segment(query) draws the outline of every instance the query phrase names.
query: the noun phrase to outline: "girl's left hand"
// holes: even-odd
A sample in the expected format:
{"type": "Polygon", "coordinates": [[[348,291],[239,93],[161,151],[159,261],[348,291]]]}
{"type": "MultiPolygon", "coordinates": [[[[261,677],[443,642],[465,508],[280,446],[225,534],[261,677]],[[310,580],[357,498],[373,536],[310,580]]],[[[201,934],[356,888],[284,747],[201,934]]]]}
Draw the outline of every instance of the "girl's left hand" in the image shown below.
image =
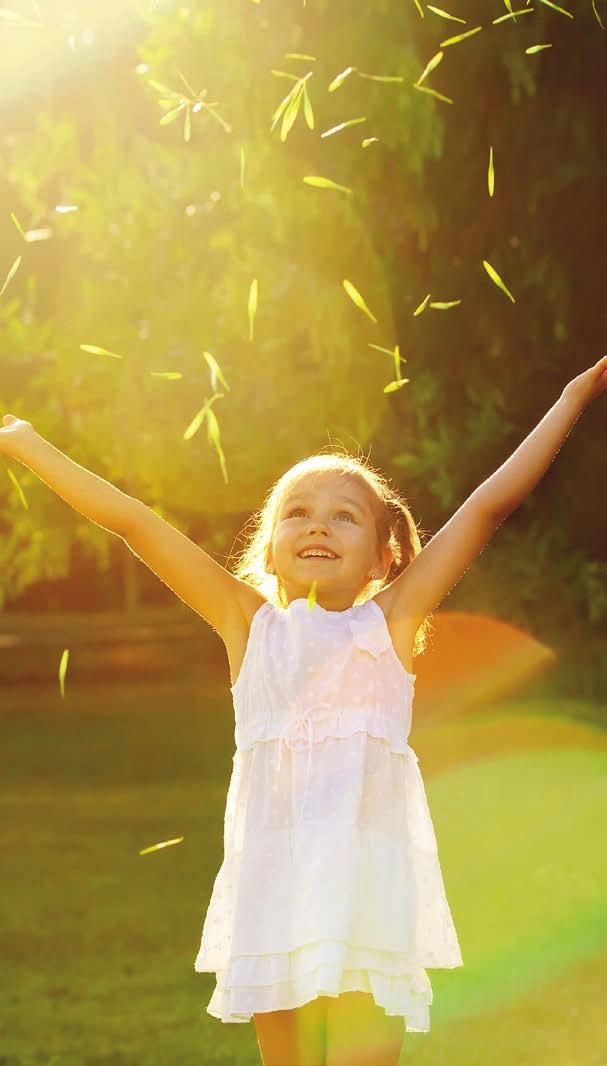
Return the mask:
{"type": "Polygon", "coordinates": [[[577,401],[586,407],[601,394],[607,390],[607,354],[588,369],[571,380],[564,388],[563,395],[573,395],[577,401]]]}

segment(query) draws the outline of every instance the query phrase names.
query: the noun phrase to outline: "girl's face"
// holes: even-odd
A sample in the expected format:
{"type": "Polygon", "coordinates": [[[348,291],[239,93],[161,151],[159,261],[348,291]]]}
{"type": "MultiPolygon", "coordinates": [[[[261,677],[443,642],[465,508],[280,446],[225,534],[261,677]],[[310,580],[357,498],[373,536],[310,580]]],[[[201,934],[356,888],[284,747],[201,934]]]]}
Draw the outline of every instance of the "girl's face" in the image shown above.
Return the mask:
{"type": "Polygon", "coordinates": [[[374,519],[363,488],[354,479],[326,472],[319,475],[307,475],[299,480],[296,486],[288,490],[278,513],[272,539],[271,562],[285,590],[287,601],[307,596],[313,581],[317,581],[316,600],[327,610],[343,610],[352,605],[357,596],[370,579],[384,577],[389,567],[392,556],[388,548],[380,557],[374,519]],[[302,558],[300,552],[313,545],[320,546],[334,554],[334,558],[302,558]]]}

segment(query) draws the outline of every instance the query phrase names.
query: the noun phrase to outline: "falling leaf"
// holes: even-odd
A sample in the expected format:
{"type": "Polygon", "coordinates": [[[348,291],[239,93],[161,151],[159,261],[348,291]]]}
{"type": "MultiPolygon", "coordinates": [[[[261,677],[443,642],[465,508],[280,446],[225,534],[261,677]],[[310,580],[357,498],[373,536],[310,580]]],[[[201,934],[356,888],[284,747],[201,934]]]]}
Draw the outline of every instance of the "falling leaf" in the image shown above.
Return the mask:
{"type": "Polygon", "coordinates": [[[460,304],[462,300],[455,300],[457,301],[443,302],[431,302],[430,307],[435,309],[444,310],[460,304]]]}
{"type": "Polygon", "coordinates": [[[497,24],[509,19],[513,19],[516,21],[516,15],[522,15],[533,12],[534,8],[527,7],[527,8],[515,11],[499,17],[493,20],[492,19],[493,24],[497,24]]]}
{"type": "Polygon", "coordinates": [[[339,87],[352,72],[356,70],[356,68],[349,66],[334,78],[328,87],[328,91],[332,92],[339,87]]]}
{"type": "Polygon", "coordinates": [[[257,279],[253,279],[250,286],[248,301],[249,334],[249,340],[253,340],[253,329],[257,308],[257,304],[258,288],[257,279]]]}
{"type": "Polygon", "coordinates": [[[241,188],[244,188],[244,183],[245,161],[245,155],[244,146],[241,146],[240,151],[240,184],[241,188]]]}
{"type": "Polygon", "coordinates": [[[138,852],[140,856],[156,851],[183,841],[185,837],[181,836],[182,837],[170,839],[143,849],[138,852]]]}
{"type": "Polygon", "coordinates": [[[219,379],[227,391],[231,391],[228,383],[227,382],[219,365],[211,353],[207,351],[203,351],[203,356],[209,365],[211,372],[211,387],[215,390],[217,386],[217,379],[219,379]]]}
{"type": "Polygon", "coordinates": [[[366,79],[381,82],[391,83],[392,82],[403,82],[405,77],[401,76],[394,76],[374,75],[368,74],[358,71],[359,76],[366,79]]]}
{"type": "Polygon", "coordinates": [[[395,391],[401,388],[404,384],[408,383],[410,379],[406,378],[401,378],[391,382],[383,388],[383,393],[390,393],[395,391]]]}
{"type": "Polygon", "coordinates": [[[79,347],[83,350],[94,354],[98,354],[105,355],[120,359],[124,358],[122,355],[112,352],[100,347],[93,345],[81,344],[79,347]]]}
{"type": "Polygon", "coordinates": [[[312,107],[308,94],[306,82],[304,84],[303,90],[304,98],[304,115],[309,128],[314,130],[314,119],[312,107]]]}
{"type": "Polygon", "coordinates": [[[572,19],[574,18],[573,14],[565,9],[552,2],[552,0],[539,0],[547,6],[556,11],[563,14],[568,17],[572,19]]]}
{"type": "Polygon", "coordinates": [[[291,73],[276,69],[271,69],[271,74],[280,77],[284,77],[295,82],[299,81],[298,76],[291,73]]]}
{"type": "Polygon", "coordinates": [[[368,138],[364,138],[361,144],[363,148],[369,147],[368,146],[373,143],[379,143],[379,139],[376,137],[372,137],[368,138]]]}
{"type": "Polygon", "coordinates": [[[10,216],[18,230],[23,239],[27,240],[26,235],[21,226],[15,214],[11,212],[10,216]]]}
{"type": "Polygon", "coordinates": [[[465,24],[467,20],[452,15],[441,9],[431,5],[427,5],[429,10],[442,17],[451,20],[461,23],[465,24]]]}
{"type": "Polygon", "coordinates": [[[490,154],[488,176],[488,190],[491,197],[494,195],[494,175],[493,154],[493,150],[491,145],[490,147],[490,154]]]}
{"type": "Polygon", "coordinates": [[[64,684],[69,656],[69,649],[64,649],[61,658],[59,668],[59,677],[61,697],[63,700],[64,696],[64,684]]]}
{"type": "Polygon", "coordinates": [[[352,125],[359,124],[366,121],[366,116],[354,119],[348,120],[328,130],[321,134],[321,138],[325,138],[352,125]]]}
{"type": "Polygon", "coordinates": [[[531,46],[525,49],[526,54],[534,54],[539,52],[542,50],[553,47],[553,44],[541,44],[539,45],[531,46]]]}
{"type": "Polygon", "coordinates": [[[18,256],[16,260],[13,263],[8,273],[1,290],[0,291],[0,296],[3,295],[10,282],[16,273],[19,268],[20,264],[22,260],[22,256],[18,256]]]}
{"type": "Polygon", "coordinates": [[[453,104],[453,99],[443,95],[435,90],[425,86],[419,85],[414,84],[413,86],[417,91],[431,95],[444,102],[451,104],[453,104]]]}
{"type": "Polygon", "coordinates": [[[473,29],[464,33],[448,39],[440,43],[440,47],[443,48],[453,44],[458,43],[474,35],[483,29],[481,27],[477,27],[473,29]]]}
{"type": "Polygon", "coordinates": [[[516,301],[498,274],[491,265],[487,261],[483,260],[483,265],[489,276],[499,288],[501,288],[504,292],[511,300],[514,304],[516,301]]]}
{"type": "Polygon", "coordinates": [[[317,579],[313,579],[307,598],[307,605],[310,610],[316,604],[317,579]]]}
{"type": "Polygon", "coordinates": [[[444,53],[440,51],[434,55],[428,63],[422,74],[414,85],[419,86],[423,82],[429,73],[437,67],[443,58],[444,53]]]}
{"type": "Polygon", "coordinates": [[[295,122],[300,106],[303,93],[304,82],[300,80],[291,92],[289,102],[284,112],[280,136],[281,142],[285,142],[289,132],[295,122]]]}
{"type": "Polygon", "coordinates": [[[424,300],[417,308],[414,312],[412,317],[415,317],[422,313],[427,305],[430,298],[431,294],[429,293],[424,300]]]}
{"type": "Polygon", "coordinates": [[[29,506],[21,486],[18,480],[14,474],[11,469],[7,469],[7,474],[9,478],[12,482],[25,509],[29,511],[29,506]]]}
{"type": "Polygon", "coordinates": [[[415,3],[418,11],[419,12],[421,17],[424,18],[425,14],[419,0],[414,0],[415,3]]]}
{"type": "Polygon", "coordinates": [[[219,426],[217,419],[213,410],[208,407],[207,414],[207,434],[209,442],[215,447],[219,458],[223,477],[226,484],[228,483],[228,477],[224,454],[221,446],[219,426]]]}
{"type": "Polygon", "coordinates": [[[604,31],[605,28],[602,22],[598,11],[596,7],[595,0],[592,0],[592,7],[598,23],[604,31]]]}
{"type": "Polygon", "coordinates": [[[181,379],[184,375],[180,372],[158,372],[150,371],[150,376],[153,376],[169,380],[174,380],[181,379]]]}
{"type": "Polygon", "coordinates": [[[284,58],[295,59],[299,59],[312,61],[316,61],[316,57],[311,55],[295,53],[286,53],[284,58]]]}
{"type": "Polygon", "coordinates": [[[163,115],[159,121],[159,125],[165,125],[175,120],[181,112],[187,105],[185,101],[182,101],[178,106],[170,110],[163,115]]]}
{"type": "Polygon", "coordinates": [[[206,417],[207,411],[214,398],[216,398],[217,394],[213,398],[206,400],[201,409],[196,414],[187,428],[183,436],[183,440],[186,441],[190,440],[196,433],[206,417]]]}
{"type": "Polygon", "coordinates": [[[353,191],[349,188],[334,182],[330,179],[320,176],[306,176],[302,179],[305,184],[320,188],[332,189],[342,191],[351,196],[353,191]]]}
{"type": "Polygon", "coordinates": [[[355,305],[361,310],[376,324],[377,320],[367,306],[363,298],[353,284],[348,280],[344,278],[343,283],[345,290],[355,305]]]}

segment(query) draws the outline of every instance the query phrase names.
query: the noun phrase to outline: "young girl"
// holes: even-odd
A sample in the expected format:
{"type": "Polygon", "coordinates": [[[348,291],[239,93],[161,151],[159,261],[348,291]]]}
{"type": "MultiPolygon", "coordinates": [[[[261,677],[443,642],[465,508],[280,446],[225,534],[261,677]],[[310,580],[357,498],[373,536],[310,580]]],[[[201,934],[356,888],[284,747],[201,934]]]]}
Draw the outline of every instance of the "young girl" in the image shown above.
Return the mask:
{"type": "Polygon", "coordinates": [[[567,385],[557,402],[506,462],[474,492],[422,550],[410,509],[383,477],[353,455],[319,454],[296,464],[278,480],[267,497],[236,574],[232,574],[146,506],[70,460],[37,433],[29,422],[5,414],[0,432],[0,452],[23,462],[75,509],[124,539],[139,558],[219,633],[225,643],[233,682],[236,752],[226,801],[223,862],[215,880],[194,969],[216,972],[216,987],[206,1010],[224,1022],[253,1021],[264,1066],[397,1066],[405,1031],[428,1032],[432,989],[425,969],[461,967],[462,957],[444,889],[434,831],[416,755],[408,744],[414,690],[413,655],[421,650],[430,614],[464,574],[504,520],[539,482],[582,411],[607,388],[607,355],[567,385]]]}

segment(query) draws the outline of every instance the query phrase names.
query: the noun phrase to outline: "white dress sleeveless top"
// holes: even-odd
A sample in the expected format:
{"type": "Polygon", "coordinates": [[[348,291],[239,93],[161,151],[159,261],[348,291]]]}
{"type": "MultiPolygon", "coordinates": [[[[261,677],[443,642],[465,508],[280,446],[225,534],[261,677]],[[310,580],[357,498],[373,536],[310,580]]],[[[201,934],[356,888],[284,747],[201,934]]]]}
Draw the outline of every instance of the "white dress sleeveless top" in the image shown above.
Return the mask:
{"type": "Polygon", "coordinates": [[[223,863],[216,876],[194,967],[197,972],[216,972],[216,985],[206,1011],[224,1022],[248,1022],[254,1013],[297,1007],[321,995],[334,997],[350,989],[368,991],[388,1015],[402,1015],[408,1031],[428,1032],[432,990],[425,968],[452,968],[464,965],[441,874],[436,840],[417,757],[409,743],[415,675],[405,670],[396,653],[382,609],[374,599],[342,611],[330,611],[299,597],[284,610],[266,601],[253,616],[241,670],[233,688],[236,748],[225,810],[223,863]]]}

